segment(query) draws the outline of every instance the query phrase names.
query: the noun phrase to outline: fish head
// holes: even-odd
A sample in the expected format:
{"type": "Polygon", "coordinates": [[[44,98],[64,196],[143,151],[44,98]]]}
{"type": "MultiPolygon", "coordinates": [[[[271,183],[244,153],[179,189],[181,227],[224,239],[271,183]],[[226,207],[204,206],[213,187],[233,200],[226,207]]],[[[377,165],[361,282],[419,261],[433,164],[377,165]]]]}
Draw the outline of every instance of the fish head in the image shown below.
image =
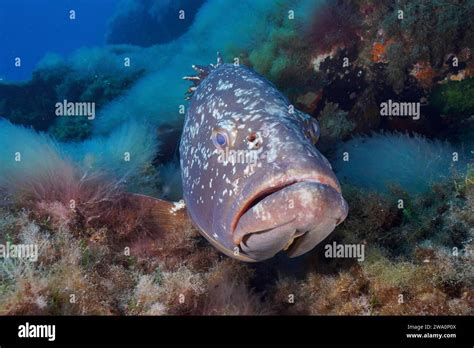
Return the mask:
{"type": "Polygon", "coordinates": [[[340,186],[328,160],[314,147],[321,133],[318,123],[314,118],[295,109],[288,101],[272,84],[249,69],[223,66],[210,74],[197,90],[191,101],[190,110],[195,113],[186,119],[195,121],[183,135],[180,148],[183,173],[183,188],[189,214],[204,236],[227,255],[245,261],[261,261],[272,257],[280,251],[285,249],[290,257],[299,256],[312,249],[331,233],[347,216],[348,206],[341,194],[340,186]]]}

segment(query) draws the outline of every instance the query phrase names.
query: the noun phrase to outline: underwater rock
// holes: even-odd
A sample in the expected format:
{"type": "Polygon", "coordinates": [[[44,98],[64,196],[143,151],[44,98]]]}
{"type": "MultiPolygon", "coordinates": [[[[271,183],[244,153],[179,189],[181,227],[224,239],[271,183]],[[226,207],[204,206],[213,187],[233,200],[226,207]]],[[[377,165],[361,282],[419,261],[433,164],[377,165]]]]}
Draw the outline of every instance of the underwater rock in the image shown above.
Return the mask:
{"type": "Polygon", "coordinates": [[[354,1],[324,1],[312,17],[308,28],[305,33],[306,38],[312,45],[313,50],[318,53],[329,52],[335,46],[349,47],[356,44],[360,39],[361,23],[357,7],[354,1]]]}
{"type": "Polygon", "coordinates": [[[129,73],[121,74],[106,71],[109,67],[102,72],[90,73],[85,69],[79,68],[75,62],[69,62],[57,61],[48,63],[44,61],[33,73],[32,79],[25,83],[0,84],[0,115],[15,124],[30,126],[39,131],[50,131],[59,141],[80,141],[90,137],[92,133],[92,122],[84,117],[66,118],[57,116],[55,106],[59,101],[66,100],[77,102],[89,102],[93,101],[97,112],[106,104],[120,95],[126,90],[143,74],[142,70],[137,71],[133,70],[129,73]]]}
{"type": "Polygon", "coordinates": [[[303,42],[296,29],[289,21],[285,21],[281,27],[274,28],[264,43],[251,51],[248,58],[250,63],[255,70],[261,74],[266,76],[278,86],[299,85],[303,85],[309,81],[311,77],[311,70],[310,57],[307,45],[303,42]]]}
{"type": "Polygon", "coordinates": [[[187,0],[162,0],[158,1],[148,0],[140,0],[136,1],[126,0],[122,0],[118,5],[118,9],[116,13],[109,23],[106,41],[110,44],[131,44],[145,47],[169,42],[177,38],[186,32],[193,22],[195,16],[202,5],[206,1],[202,0],[185,1],[187,0]],[[179,16],[182,9],[184,12],[184,18],[180,20],[179,16]]]}
{"type": "Polygon", "coordinates": [[[433,81],[437,74],[435,70],[431,67],[430,63],[426,61],[420,61],[416,63],[415,63],[410,73],[412,75],[416,78],[422,87],[427,89],[432,87],[433,81]]]}
{"type": "Polygon", "coordinates": [[[179,162],[169,162],[164,164],[158,168],[161,185],[161,191],[160,198],[167,200],[174,201],[179,201],[183,197],[181,177],[181,170],[179,162]]]}
{"type": "Polygon", "coordinates": [[[347,219],[335,236],[336,239],[341,239],[348,243],[364,243],[371,245],[376,243],[383,244],[385,248],[391,250],[392,247],[398,249],[399,245],[388,240],[385,232],[395,228],[403,223],[403,212],[397,208],[396,200],[374,191],[367,191],[359,189],[349,185],[344,185],[343,189],[348,198],[348,203],[351,208],[351,214],[349,214],[347,219]]]}
{"type": "Polygon", "coordinates": [[[298,96],[296,101],[299,106],[300,104],[305,113],[306,112],[310,113],[314,112],[322,96],[322,91],[318,91],[317,93],[311,92],[307,92],[306,94],[298,96]]]}
{"type": "Polygon", "coordinates": [[[328,147],[337,142],[347,140],[355,128],[355,123],[348,118],[348,112],[339,109],[338,104],[328,102],[317,118],[320,123],[321,133],[325,135],[321,140],[322,147],[328,147]]]}
{"type": "Polygon", "coordinates": [[[337,51],[333,57],[326,58],[320,65],[320,69],[323,75],[325,81],[324,90],[324,95],[327,100],[331,102],[338,103],[343,110],[350,110],[356,102],[357,98],[364,90],[367,86],[366,77],[366,73],[363,68],[352,63],[356,58],[356,51],[343,49],[337,51]]]}
{"type": "Polygon", "coordinates": [[[23,125],[32,127],[40,131],[46,131],[56,120],[54,106],[57,101],[55,86],[62,82],[64,74],[67,74],[67,68],[62,69],[57,69],[54,74],[48,75],[38,72],[34,72],[31,81],[24,83],[0,83],[0,115],[15,124],[23,125]]]}
{"type": "MultiPolygon", "coordinates": [[[[474,3],[464,0],[460,3],[450,2],[445,3],[433,2],[416,2],[404,1],[398,6],[403,9],[404,20],[398,19],[398,7],[388,7],[381,25],[387,36],[402,46],[401,52],[404,52],[406,67],[410,67],[419,60],[428,59],[434,67],[440,67],[447,54],[460,51],[466,47],[473,47],[473,25],[460,25],[460,23],[470,23],[469,19],[474,13],[474,3]],[[417,20],[423,14],[423,20],[417,20]],[[437,40],[431,40],[434,36],[437,40]]],[[[399,60],[403,56],[399,56],[394,60],[388,62],[390,63],[399,64],[399,60]]]]}
{"type": "Polygon", "coordinates": [[[374,63],[388,63],[387,54],[387,49],[394,43],[394,39],[390,39],[383,42],[375,42],[373,43],[373,47],[371,53],[372,57],[371,58],[374,63]]]}
{"type": "Polygon", "coordinates": [[[434,106],[440,113],[442,118],[450,125],[459,127],[459,123],[466,120],[474,114],[474,78],[470,78],[462,81],[450,81],[435,88],[432,93],[430,99],[430,104],[434,106]]]}

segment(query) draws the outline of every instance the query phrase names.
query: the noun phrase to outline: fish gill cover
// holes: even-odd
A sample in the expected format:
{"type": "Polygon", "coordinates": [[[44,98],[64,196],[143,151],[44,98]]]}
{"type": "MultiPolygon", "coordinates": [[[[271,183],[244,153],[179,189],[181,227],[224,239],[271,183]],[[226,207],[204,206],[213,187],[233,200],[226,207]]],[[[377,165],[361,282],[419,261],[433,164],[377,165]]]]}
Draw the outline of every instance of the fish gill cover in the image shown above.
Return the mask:
{"type": "MultiPolygon", "coordinates": [[[[2,35],[0,89],[0,251],[11,245],[35,245],[37,258],[0,256],[0,314],[196,314],[200,315],[323,314],[377,314],[418,315],[473,314],[472,242],[474,229],[473,112],[473,26],[474,4],[470,1],[344,1],[286,0],[233,1],[229,0],[175,1],[128,0],[99,9],[92,2],[78,7],[49,2],[43,9],[60,28],[37,38],[29,31],[2,35]],[[294,108],[319,124],[320,139],[315,145],[331,163],[349,207],[348,217],[325,239],[306,255],[291,260],[281,253],[263,263],[247,264],[222,255],[189,224],[177,226],[166,220],[167,234],[153,223],[149,208],[130,193],[177,201],[182,198],[178,145],[189,103],[184,99],[190,83],[181,77],[192,74],[191,65],[209,67],[220,51],[224,63],[247,67],[272,82],[294,108]],[[94,19],[100,31],[81,34],[76,30],[94,19]],[[75,34],[75,46],[58,39],[55,45],[47,38],[75,34]],[[15,76],[29,77],[24,81],[14,81],[15,76]]],[[[7,17],[20,19],[20,12],[8,1],[0,6],[5,33],[9,33],[7,17]]],[[[171,211],[181,217],[182,205],[177,203],[171,211]]],[[[312,138],[303,125],[297,132],[312,138]]],[[[43,24],[31,22],[31,29],[43,24]]]]}

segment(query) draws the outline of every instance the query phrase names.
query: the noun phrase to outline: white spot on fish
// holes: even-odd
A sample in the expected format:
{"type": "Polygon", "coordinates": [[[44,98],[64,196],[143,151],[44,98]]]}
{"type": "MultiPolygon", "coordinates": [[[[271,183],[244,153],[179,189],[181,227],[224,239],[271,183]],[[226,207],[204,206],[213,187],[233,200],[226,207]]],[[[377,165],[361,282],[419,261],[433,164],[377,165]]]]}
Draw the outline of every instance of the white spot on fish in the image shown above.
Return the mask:
{"type": "Polygon", "coordinates": [[[170,212],[174,215],[175,215],[177,211],[178,211],[185,208],[185,204],[184,200],[180,200],[180,201],[174,203],[173,207],[170,210],[170,212]]]}

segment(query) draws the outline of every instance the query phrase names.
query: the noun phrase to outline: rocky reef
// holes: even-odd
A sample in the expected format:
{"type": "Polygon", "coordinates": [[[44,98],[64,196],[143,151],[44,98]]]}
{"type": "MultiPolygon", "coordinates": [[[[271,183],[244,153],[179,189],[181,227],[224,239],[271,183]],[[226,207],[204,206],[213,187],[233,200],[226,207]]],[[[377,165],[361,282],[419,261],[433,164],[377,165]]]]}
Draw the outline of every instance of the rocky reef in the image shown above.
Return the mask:
{"type": "Polygon", "coordinates": [[[107,190],[109,201],[98,200],[88,194],[107,187],[102,180],[92,181],[80,188],[82,199],[74,210],[58,199],[39,195],[35,197],[18,196],[16,203],[29,208],[21,210],[3,208],[0,212],[1,243],[34,243],[39,246],[39,259],[35,263],[8,258],[0,262],[0,314],[137,314],[158,315],[171,314],[220,315],[309,314],[380,314],[411,315],[472,314],[473,305],[472,248],[474,220],[468,209],[473,209],[474,197],[473,173],[469,177],[459,178],[452,184],[434,186],[431,194],[413,201],[408,200],[402,210],[393,199],[347,187],[351,214],[327,243],[364,243],[366,250],[364,260],[325,258],[323,248],[317,248],[305,257],[291,261],[285,257],[255,265],[245,264],[222,256],[192,229],[158,235],[147,228],[139,209],[117,190],[107,190]],[[108,214],[96,214],[105,210],[108,214]]]}

